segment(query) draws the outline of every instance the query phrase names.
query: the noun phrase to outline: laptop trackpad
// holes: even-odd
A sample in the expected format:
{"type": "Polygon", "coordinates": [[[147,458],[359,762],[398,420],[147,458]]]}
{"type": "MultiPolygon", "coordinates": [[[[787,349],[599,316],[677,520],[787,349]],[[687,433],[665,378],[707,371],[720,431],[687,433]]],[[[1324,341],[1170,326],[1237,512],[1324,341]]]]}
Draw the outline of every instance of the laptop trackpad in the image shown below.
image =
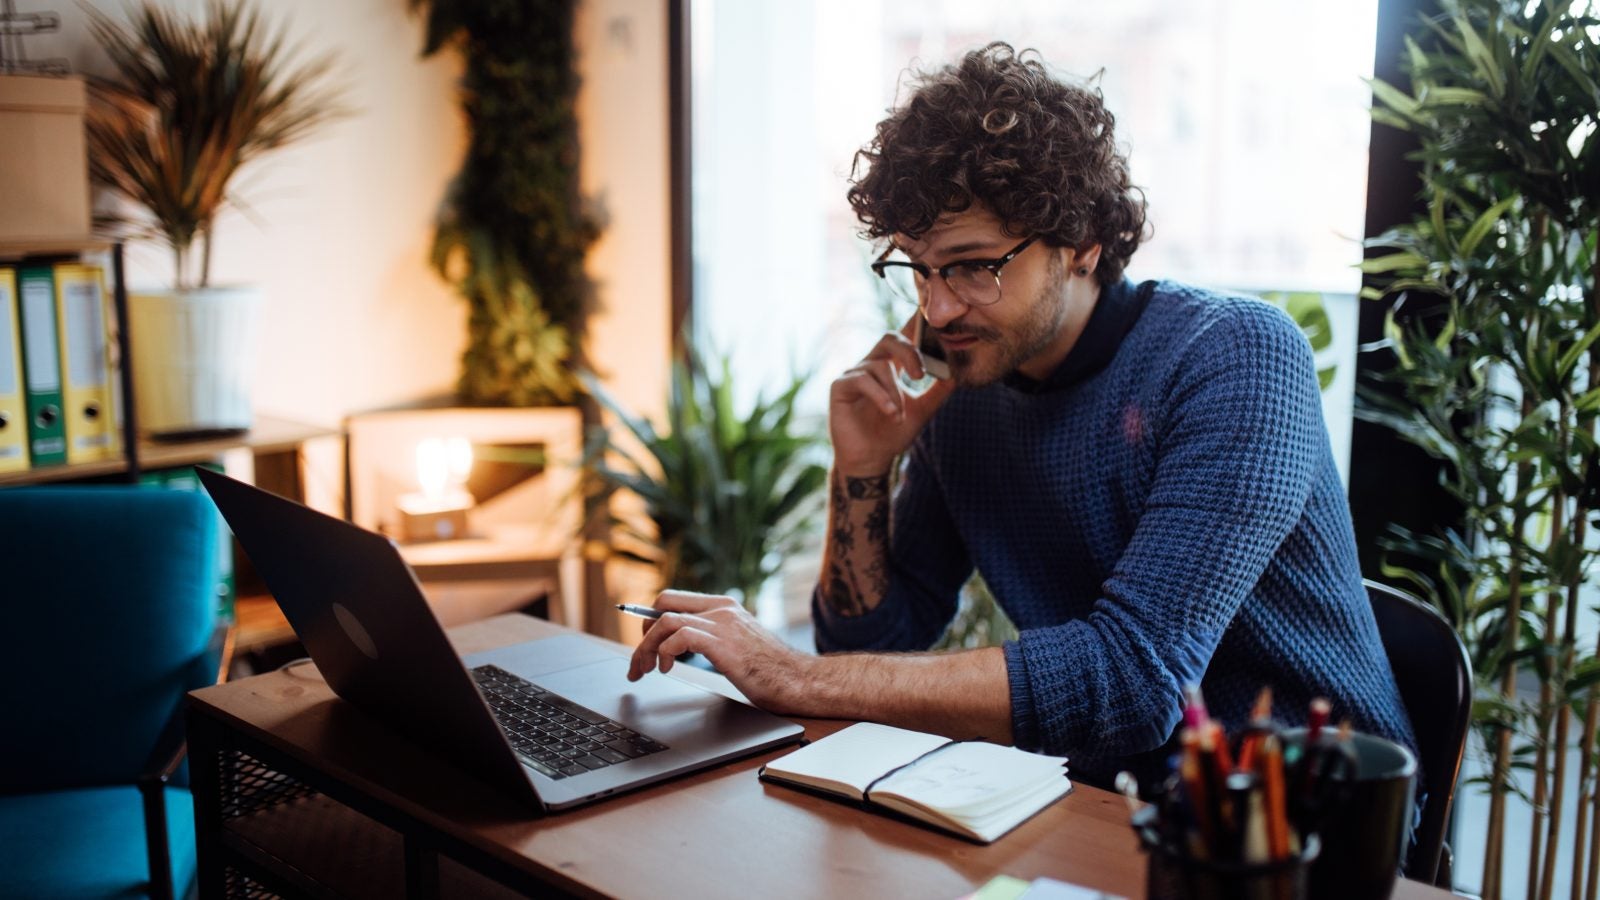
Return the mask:
{"type": "Polygon", "coordinates": [[[716,734],[739,704],[722,696],[657,673],[646,674],[639,682],[626,681],[628,660],[613,658],[562,671],[538,676],[537,683],[544,687],[651,737],[669,744],[682,735],[708,736],[716,734]]]}
{"type": "Polygon", "coordinates": [[[465,657],[463,662],[470,668],[492,663],[523,678],[543,680],[547,674],[604,660],[626,659],[613,650],[591,639],[576,635],[560,635],[475,653],[465,657]]]}

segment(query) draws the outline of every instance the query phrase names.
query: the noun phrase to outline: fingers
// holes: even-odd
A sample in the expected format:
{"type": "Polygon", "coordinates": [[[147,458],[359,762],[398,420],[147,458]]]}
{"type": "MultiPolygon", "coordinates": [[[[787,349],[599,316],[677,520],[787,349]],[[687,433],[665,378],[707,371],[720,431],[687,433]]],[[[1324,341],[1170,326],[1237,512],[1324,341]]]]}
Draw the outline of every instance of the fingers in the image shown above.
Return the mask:
{"type": "Polygon", "coordinates": [[[720,630],[732,625],[736,627],[738,618],[748,615],[732,597],[670,590],[659,593],[655,606],[667,612],[652,622],[631,657],[628,675],[629,681],[635,681],[655,668],[664,673],[670,671],[678,655],[688,652],[706,652],[705,648],[715,641],[720,630]]]}
{"type": "Polygon", "coordinates": [[[706,594],[688,591],[674,590],[667,590],[659,593],[654,604],[655,608],[673,612],[699,613],[717,608],[736,605],[736,601],[725,595],[706,594]]]}
{"type": "MultiPolygon", "coordinates": [[[[717,595],[677,590],[668,590],[659,593],[654,604],[655,608],[667,611],[697,613],[721,607],[736,605],[736,601],[724,595],[717,595]]],[[[648,634],[659,620],[645,619],[641,627],[641,634],[648,634]]]]}
{"type": "Polygon", "coordinates": [[[862,363],[880,360],[887,360],[917,378],[923,377],[921,357],[911,339],[918,316],[914,316],[899,332],[888,332],[882,335],[862,363]]]}
{"type": "Polygon", "coordinates": [[[929,418],[956,389],[954,381],[942,378],[931,379],[931,384],[918,395],[910,396],[906,400],[908,411],[923,419],[929,418]]]}
{"type": "Polygon", "coordinates": [[[832,399],[836,402],[852,403],[864,399],[871,403],[886,415],[897,418],[902,415],[905,394],[895,370],[904,371],[915,380],[925,376],[921,357],[909,341],[898,333],[891,332],[884,335],[865,358],[838,378],[832,386],[832,399]]]}
{"type": "Polygon", "coordinates": [[[863,362],[848,371],[835,382],[833,389],[835,398],[847,403],[865,399],[887,416],[898,417],[902,414],[903,391],[894,381],[892,370],[886,361],[863,362]]]}
{"type": "Polygon", "coordinates": [[[686,626],[693,625],[703,631],[713,626],[710,620],[688,613],[668,612],[655,621],[653,626],[644,636],[631,657],[627,679],[634,682],[660,664],[663,672],[670,670],[670,663],[661,658],[661,645],[686,626]]]}
{"type": "Polygon", "coordinates": [[[678,656],[687,653],[701,653],[710,656],[710,649],[715,637],[710,633],[692,625],[685,624],[659,645],[657,653],[659,660],[659,671],[664,674],[670,671],[678,656]]]}

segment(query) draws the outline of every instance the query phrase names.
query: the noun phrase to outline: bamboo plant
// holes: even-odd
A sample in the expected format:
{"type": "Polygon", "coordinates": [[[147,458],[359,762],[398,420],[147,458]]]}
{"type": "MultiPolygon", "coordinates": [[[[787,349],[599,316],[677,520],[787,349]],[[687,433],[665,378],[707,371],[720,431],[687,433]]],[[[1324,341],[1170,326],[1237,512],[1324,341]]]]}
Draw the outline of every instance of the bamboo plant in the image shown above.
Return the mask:
{"type": "Polygon", "coordinates": [[[605,501],[617,491],[629,491],[643,500],[655,532],[643,532],[624,519],[611,522],[622,534],[617,546],[621,556],[660,567],[663,587],[740,596],[747,606],[814,526],[828,470],[821,460],[823,438],[797,416],[797,399],[806,379],[798,374],[773,399],[758,395],[748,412],[735,411],[733,378],[725,356],[709,365],[692,349],[673,365],[665,431],[629,411],[594,378],[584,378],[586,388],[617,419],[626,438],[597,427],[591,430],[584,457],[591,477],[590,511],[610,508],[605,501]]]}
{"type": "Polygon", "coordinates": [[[110,217],[101,223],[128,231],[135,237],[160,239],[173,251],[177,288],[206,287],[209,281],[213,231],[219,213],[239,201],[228,190],[237,172],[260,156],[305,137],[342,113],[328,80],[334,64],[331,55],[295,62],[296,50],[244,3],[213,1],[201,20],[188,19],[151,1],[132,8],[128,24],[88,7],[90,30],[110,59],[115,75],[91,80],[94,101],[86,116],[86,137],[92,178],[143,211],[110,217]]]}
{"type": "Polygon", "coordinates": [[[1427,214],[1370,242],[1381,251],[1362,266],[1377,283],[1362,295],[1393,302],[1382,345],[1393,365],[1377,377],[1392,389],[1361,388],[1357,415],[1385,425],[1440,460],[1443,485],[1463,509],[1459,523],[1425,535],[1392,528],[1386,547],[1410,562],[1385,564],[1385,574],[1428,596],[1455,625],[1470,649],[1480,681],[1473,720],[1489,766],[1482,784],[1491,797],[1481,887],[1484,898],[1500,898],[1517,865],[1505,853],[1508,803],[1531,806],[1530,854],[1522,878],[1529,898],[1550,898],[1558,881],[1557,856],[1564,842],[1572,848],[1571,897],[1595,897],[1600,848],[1600,807],[1594,801],[1599,648],[1580,644],[1578,616],[1585,579],[1594,571],[1596,552],[1589,531],[1600,509],[1600,467],[1596,466],[1596,415],[1600,410],[1600,156],[1596,129],[1600,108],[1600,22],[1576,3],[1441,0],[1441,10],[1405,48],[1409,92],[1374,81],[1375,120],[1415,134],[1427,214]],[[1564,793],[1574,774],[1579,784],[1576,809],[1565,808],[1564,793]],[[1518,693],[1519,675],[1537,681],[1537,697],[1518,693]],[[1580,772],[1566,771],[1567,750],[1579,748],[1580,772]]]}

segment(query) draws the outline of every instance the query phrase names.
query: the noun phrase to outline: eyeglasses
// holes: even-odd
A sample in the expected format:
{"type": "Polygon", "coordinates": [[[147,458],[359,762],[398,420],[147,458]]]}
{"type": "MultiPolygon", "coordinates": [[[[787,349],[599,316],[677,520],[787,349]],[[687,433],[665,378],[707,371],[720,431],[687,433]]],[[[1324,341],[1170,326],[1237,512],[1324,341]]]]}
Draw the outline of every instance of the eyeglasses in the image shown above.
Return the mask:
{"type": "MultiPolygon", "coordinates": [[[[999,258],[957,260],[939,267],[936,271],[957,298],[969,306],[989,306],[1002,298],[1001,269],[1039,239],[1036,235],[1026,239],[999,258]]],[[[928,282],[935,270],[922,263],[886,259],[897,248],[891,245],[870,265],[873,271],[891,284],[896,291],[917,301],[919,307],[926,305],[928,282]]]]}

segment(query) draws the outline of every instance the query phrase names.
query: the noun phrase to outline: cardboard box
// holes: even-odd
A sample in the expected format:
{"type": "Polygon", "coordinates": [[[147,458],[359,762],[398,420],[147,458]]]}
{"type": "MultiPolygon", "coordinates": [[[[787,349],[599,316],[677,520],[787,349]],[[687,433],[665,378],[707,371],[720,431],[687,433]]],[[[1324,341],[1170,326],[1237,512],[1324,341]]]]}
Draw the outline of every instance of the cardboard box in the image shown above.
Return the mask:
{"type": "Polygon", "coordinates": [[[90,204],[84,121],[87,88],[81,78],[20,75],[0,75],[0,242],[86,238],[90,232],[90,204]]]}

